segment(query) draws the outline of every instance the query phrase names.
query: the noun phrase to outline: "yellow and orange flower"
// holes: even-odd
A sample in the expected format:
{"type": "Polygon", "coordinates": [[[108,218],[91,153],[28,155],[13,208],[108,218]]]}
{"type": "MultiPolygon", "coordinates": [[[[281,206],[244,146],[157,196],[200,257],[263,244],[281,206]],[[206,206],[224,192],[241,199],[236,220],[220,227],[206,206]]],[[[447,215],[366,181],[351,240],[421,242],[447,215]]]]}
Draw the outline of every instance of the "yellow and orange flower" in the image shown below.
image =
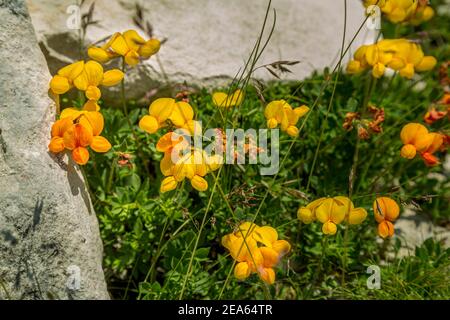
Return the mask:
{"type": "Polygon", "coordinates": [[[393,222],[399,217],[400,212],[400,208],[396,202],[392,199],[388,197],[379,197],[374,201],[373,206],[374,213],[375,219],[378,223],[378,232],[379,236],[383,238],[392,237],[395,231],[393,222]]]}
{"type": "Polygon", "coordinates": [[[404,145],[403,146],[400,153],[403,158],[410,159],[416,158],[415,157],[418,152],[427,166],[432,166],[438,164],[439,160],[433,154],[440,149],[444,141],[442,133],[430,133],[426,127],[418,123],[409,123],[402,128],[400,135],[402,141],[404,145]]]}
{"type": "Polygon", "coordinates": [[[89,159],[89,152],[87,148],[88,147],[97,152],[102,153],[108,152],[111,148],[111,145],[108,140],[100,135],[103,129],[104,123],[103,115],[96,111],[89,111],[81,114],[75,119],[70,115],[60,119],[53,124],[51,132],[51,140],[49,146],[49,150],[54,153],[58,153],[62,152],[66,149],[71,151],[72,157],[75,162],[80,165],[85,165],[89,159]]]}
{"type": "Polygon", "coordinates": [[[257,273],[261,280],[269,284],[273,284],[276,280],[274,267],[279,264],[280,260],[291,250],[290,244],[284,240],[278,240],[278,234],[276,230],[269,226],[265,226],[261,227],[251,222],[244,222],[239,226],[237,231],[224,236],[222,239],[222,245],[227,248],[233,258],[237,263],[234,270],[235,277],[239,280],[244,280],[249,277],[252,273],[257,273]]]}

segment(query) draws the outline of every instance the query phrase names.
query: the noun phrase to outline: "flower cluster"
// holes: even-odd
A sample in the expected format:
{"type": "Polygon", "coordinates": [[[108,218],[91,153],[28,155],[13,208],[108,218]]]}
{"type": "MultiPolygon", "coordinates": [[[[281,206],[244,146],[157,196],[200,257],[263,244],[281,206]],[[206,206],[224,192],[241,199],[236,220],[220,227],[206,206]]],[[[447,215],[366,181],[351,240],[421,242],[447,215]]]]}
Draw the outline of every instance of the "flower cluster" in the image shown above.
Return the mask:
{"type": "Polygon", "coordinates": [[[88,49],[88,55],[94,60],[86,61],[78,61],[61,68],[51,80],[49,85],[52,92],[56,95],[66,94],[72,87],[84,92],[88,100],[83,106],[82,110],[67,108],[62,111],[59,118],[54,124],[51,131],[51,141],[49,145],[49,150],[54,153],[60,153],[66,149],[71,151],[74,161],[81,165],[86,164],[89,158],[88,147],[97,152],[108,152],[112,146],[106,138],[100,136],[104,126],[104,120],[97,102],[101,97],[101,92],[99,86],[114,86],[124,80],[124,74],[121,70],[115,69],[105,71],[100,63],[105,63],[116,57],[123,56],[126,63],[133,66],[137,64],[141,59],[147,59],[159,51],[160,43],[156,38],[145,41],[135,30],[129,30],[123,33],[115,33],[103,47],[92,47],[88,49]]]}
{"type": "Polygon", "coordinates": [[[197,121],[193,120],[194,114],[193,108],[186,102],[182,101],[177,101],[171,98],[160,98],[151,103],[149,110],[149,115],[146,115],[140,120],[139,125],[141,129],[151,134],[155,133],[162,128],[169,127],[170,131],[161,137],[156,146],[157,151],[165,153],[160,163],[160,168],[162,173],[165,177],[161,184],[160,189],[162,193],[173,190],[186,178],[190,180],[192,187],[199,191],[204,191],[208,189],[208,184],[204,177],[210,172],[218,169],[222,161],[218,156],[213,156],[209,157],[205,152],[193,148],[187,138],[195,134],[201,134],[201,128],[197,121]]]}
{"type": "Polygon", "coordinates": [[[353,74],[361,72],[372,67],[372,74],[375,78],[379,78],[384,75],[386,68],[389,68],[399,72],[400,76],[410,79],[413,77],[415,72],[421,72],[431,70],[437,63],[436,59],[432,56],[425,56],[420,45],[405,39],[385,39],[371,45],[363,45],[354,53],[354,59],[349,62],[347,66],[347,72],[353,74]]]}
{"type": "Polygon", "coordinates": [[[100,135],[104,126],[104,119],[101,113],[99,112],[100,108],[97,102],[101,96],[99,85],[112,86],[122,81],[124,74],[119,70],[115,69],[104,72],[103,67],[98,63],[94,61],[78,61],[62,68],[58,72],[50,81],[50,90],[57,95],[64,94],[74,87],[81,91],[84,91],[88,100],[84,105],[81,111],[74,108],[67,108],[62,111],[58,120],[53,124],[51,132],[51,140],[48,147],[51,152],[56,154],[70,149],[73,160],[80,165],[85,165],[89,159],[89,154],[88,147],[97,152],[102,153],[108,152],[112,147],[108,140],[100,135]]]}
{"type": "Polygon", "coordinates": [[[237,231],[227,235],[222,238],[222,245],[227,248],[233,258],[237,263],[234,270],[234,274],[237,279],[243,280],[249,277],[252,272],[257,273],[262,280],[269,284],[273,284],[275,280],[275,272],[273,268],[280,262],[281,258],[289,252],[291,248],[290,244],[284,240],[278,240],[278,234],[276,230],[269,226],[263,226],[261,227],[249,222],[244,222],[239,226],[237,231]]]}
{"type": "Polygon", "coordinates": [[[75,162],[80,165],[86,164],[89,159],[89,154],[88,147],[97,152],[102,153],[108,152],[111,148],[111,145],[107,139],[101,136],[104,125],[104,120],[102,114],[96,111],[83,111],[78,113],[74,112],[69,114],[62,115],[60,120],[57,120],[53,125],[51,131],[51,140],[49,146],[49,150],[54,153],[60,153],[67,149],[71,151],[72,157],[75,162]]]}
{"type": "Polygon", "coordinates": [[[102,63],[106,63],[115,58],[122,57],[127,64],[131,66],[135,66],[142,60],[148,59],[159,51],[161,43],[158,39],[145,40],[134,30],[128,30],[122,33],[116,32],[102,47],[90,47],[88,50],[88,56],[92,59],[102,63]]]}
{"type": "Polygon", "coordinates": [[[400,211],[398,204],[392,199],[388,197],[379,197],[374,201],[373,206],[374,214],[375,218],[378,223],[378,232],[379,236],[383,238],[392,237],[394,234],[394,227],[393,222],[398,218],[400,211]]]}
{"type": "Polygon", "coordinates": [[[362,223],[367,218],[367,211],[363,208],[355,208],[353,202],[347,197],[341,196],[330,198],[321,198],[313,201],[305,207],[300,207],[297,212],[297,218],[307,225],[317,220],[322,224],[322,233],[329,235],[334,235],[337,231],[337,225],[345,221],[348,223],[353,225],[362,223]]]}
{"type": "Polygon", "coordinates": [[[208,187],[208,183],[204,178],[208,173],[217,170],[222,162],[215,157],[210,157],[204,152],[191,147],[185,144],[185,139],[181,136],[178,144],[172,145],[167,141],[169,140],[173,141],[175,133],[169,132],[160,139],[157,144],[157,151],[164,152],[164,156],[161,161],[160,166],[161,171],[166,178],[161,182],[160,192],[164,193],[175,189],[179,183],[183,181],[185,178],[189,179],[193,188],[199,191],[206,191],[208,187]],[[174,162],[173,158],[174,156],[173,149],[178,148],[177,152],[181,153],[174,162]]]}
{"type": "Polygon", "coordinates": [[[400,153],[403,158],[410,159],[414,159],[417,153],[419,153],[426,165],[431,166],[438,164],[439,162],[438,158],[433,154],[440,149],[444,141],[444,137],[441,133],[429,132],[427,128],[421,124],[417,123],[409,123],[403,127],[400,133],[400,137],[404,145],[403,146],[400,153]]]}
{"type": "Polygon", "coordinates": [[[386,16],[388,20],[394,23],[407,22],[411,24],[416,25],[420,24],[429,20],[434,16],[434,10],[428,5],[429,1],[427,0],[365,0],[364,4],[366,8],[370,6],[377,5],[386,16]]]}
{"type": "Polygon", "coordinates": [[[50,88],[54,94],[60,95],[68,92],[71,88],[76,87],[79,91],[84,91],[87,99],[95,101],[99,100],[101,97],[101,93],[99,87],[100,85],[107,86],[113,86],[119,83],[123,79],[124,75],[122,71],[115,69],[104,72],[103,68],[97,61],[90,61],[86,62],[82,61],[78,61],[60,69],[50,82],[50,88]]]}
{"type": "Polygon", "coordinates": [[[297,108],[293,108],[284,100],[278,100],[270,102],[266,107],[264,114],[267,121],[267,127],[270,129],[276,128],[279,124],[281,129],[289,135],[293,137],[297,137],[299,130],[296,126],[299,119],[305,115],[309,110],[308,106],[303,105],[297,108]]]}

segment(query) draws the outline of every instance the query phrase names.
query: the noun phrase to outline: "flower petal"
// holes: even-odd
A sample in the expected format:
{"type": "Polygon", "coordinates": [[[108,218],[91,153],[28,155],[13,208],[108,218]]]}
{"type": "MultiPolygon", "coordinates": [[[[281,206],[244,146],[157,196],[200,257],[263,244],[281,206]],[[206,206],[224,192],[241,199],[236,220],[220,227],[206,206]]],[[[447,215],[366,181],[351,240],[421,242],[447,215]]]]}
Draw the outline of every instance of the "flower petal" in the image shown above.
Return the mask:
{"type": "Polygon", "coordinates": [[[104,126],[104,118],[101,113],[96,111],[91,111],[93,112],[85,112],[81,118],[80,119],[80,123],[87,127],[91,126],[92,130],[92,134],[95,136],[99,136],[103,130],[104,126]],[[85,124],[87,120],[88,124],[85,124]]]}
{"type": "Polygon", "coordinates": [[[235,277],[239,280],[243,280],[247,278],[251,274],[251,270],[247,262],[240,262],[235,265],[234,273],[235,277]]]}
{"type": "Polygon", "coordinates": [[[128,65],[132,66],[136,66],[139,62],[140,61],[139,58],[140,58],[138,53],[136,51],[132,50],[125,55],[125,61],[128,65]]]}
{"type": "Polygon", "coordinates": [[[349,214],[348,219],[349,224],[353,225],[357,225],[360,224],[366,219],[367,215],[367,211],[363,208],[354,208],[356,209],[352,209],[349,214]]]}
{"type": "Polygon", "coordinates": [[[156,118],[152,116],[146,115],[141,119],[139,123],[139,127],[143,130],[151,134],[156,132],[158,130],[159,126],[158,122],[156,118]]]}
{"type": "Polygon", "coordinates": [[[51,134],[52,137],[63,137],[64,133],[73,125],[73,122],[71,118],[60,118],[62,119],[58,120],[52,125],[51,134]]]}
{"type": "Polygon", "coordinates": [[[90,86],[96,86],[100,85],[103,79],[103,67],[98,62],[94,61],[91,60],[86,63],[84,68],[87,78],[88,82],[90,86]]]}
{"type": "Polygon", "coordinates": [[[63,94],[69,91],[70,87],[69,80],[65,77],[59,75],[55,75],[51,80],[50,83],[50,87],[52,91],[56,94],[63,94]]]}
{"type": "Polygon", "coordinates": [[[88,162],[89,158],[89,152],[86,148],[82,147],[77,147],[72,151],[72,155],[73,159],[76,163],[80,165],[84,165],[88,162]]]}
{"type": "Polygon", "coordinates": [[[154,117],[157,118],[159,123],[161,123],[167,120],[171,114],[176,104],[174,99],[170,98],[160,98],[152,102],[149,108],[149,114],[154,117]]]}
{"type": "Polygon", "coordinates": [[[78,61],[62,68],[58,71],[58,75],[59,75],[66,78],[70,81],[72,81],[79,76],[83,72],[85,63],[83,62],[85,61],[78,61]]]}
{"type": "Polygon", "coordinates": [[[259,271],[259,275],[262,280],[268,284],[272,285],[275,281],[275,273],[273,269],[271,268],[263,268],[259,271]]]}
{"type": "Polygon", "coordinates": [[[264,264],[263,262],[264,267],[269,268],[271,268],[277,265],[279,261],[279,254],[274,249],[267,247],[260,247],[260,250],[262,254],[264,259],[264,264]]]}
{"type": "Polygon", "coordinates": [[[107,86],[113,86],[121,82],[124,77],[124,73],[121,71],[117,69],[113,69],[113,70],[106,71],[103,76],[103,78],[102,85],[107,86]]]}
{"type": "Polygon", "coordinates": [[[392,237],[394,234],[394,225],[389,221],[382,221],[378,226],[378,232],[379,236],[383,238],[392,237]]]}
{"type": "Polygon", "coordinates": [[[162,183],[161,181],[160,192],[163,193],[174,190],[177,186],[177,182],[173,176],[170,176],[163,179],[162,183]]]}
{"type": "Polygon", "coordinates": [[[153,55],[157,53],[160,49],[161,44],[159,40],[157,39],[150,39],[144,44],[140,47],[138,52],[141,57],[145,59],[147,59],[151,57],[153,55]]]}
{"type": "Polygon", "coordinates": [[[398,217],[400,212],[400,209],[397,203],[392,199],[388,197],[379,197],[374,201],[373,206],[374,213],[376,221],[380,223],[381,222],[385,220],[391,221],[391,222],[395,221],[398,217]]]}
{"type": "Polygon", "coordinates": [[[192,108],[188,103],[180,101],[175,104],[172,112],[169,118],[175,126],[180,127],[184,126],[188,121],[193,119],[194,113],[193,109],[192,108]]]}
{"type": "Polygon", "coordinates": [[[68,129],[64,134],[63,139],[64,137],[64,144],[67,149],[72,150],[76,149],[78,147],[85,147],[89,146],[92,142],[93,136],[91,130],[80,124],[75,124],[68,129]]]}
{"type": "Polygon", "coordinates": [[[88,86],[85,93],[86,97],[90,100],[97,101],[101,98],[101,92],[99,88],[95,86],[88,86]]]}
{"type": "Polygon", "coordinates": [[[266,246],[271,247],[273,242],[274,242],[278,239],[278,235],[277,231],[273,228],[269,226],[265,226],[258,228],[254,231],[253,236],[254,239],[259,242],[265,245],[266,246]]]}
{"type": "Polygon", "coordinates": [[[112,147],[109,141],[105,138],[101,136],[94,136],[91,144],[90,145],[91,148],[96,152],[101,153],[105,153],[109,151],[112,147]]]}
{"type": "Polygon", "coordinates": [[[208,187],[208,184],[206,180],[202,177],[198,175],[194,175],[194,176],[191,180],[191,184],[193,188],[199,191],[206,191],[208,187]]]}
{"type": "Polygon", "coordinates": [[[125,56],[128,52],[130,50],[124,37],[120,34],[116,34],[110,45],[113,50],[117,53],[122,56],[125,56]]]}
{"type": "Polygon", "coordinates": [[[322,232],[327,235],[333,235],[337,232],[337,228],[336,224],[330,221],[328,221],[324,223],[322,227],[322,232]]]}
{"type": "Polygon", "coordinates": [[[291,249],[291,245],[285,240],[277,240],[272,244],[272,248],[278,253],[280,257],[282,257],[288,253],[291,249]]]}
{"type": "Polygon", "coordinates": [[[90,47],[88,50],[88,56],[92,59],[96,61],[101,63],[105,63],[111,60],[112,56],[112,55],[108,53],[105,49],[97,47],[90,47]]]}
{"type": "Polygon", "coordinates": [[[48,147],[51,152],[54,153],[58,153],[64,151],[65,147],[64,144],[64,140],[62,137],[56,136],[51,139],[51,140],[48,147]]]}
{"type": "Polygon", "coordinates": [[[128,30],[123,33],[123,37],[125,40],[127,45],[130,50],[138,51],[138,50],[140,46],[145,44],[146,43],[144,39],[134,30],[128,30]]]}

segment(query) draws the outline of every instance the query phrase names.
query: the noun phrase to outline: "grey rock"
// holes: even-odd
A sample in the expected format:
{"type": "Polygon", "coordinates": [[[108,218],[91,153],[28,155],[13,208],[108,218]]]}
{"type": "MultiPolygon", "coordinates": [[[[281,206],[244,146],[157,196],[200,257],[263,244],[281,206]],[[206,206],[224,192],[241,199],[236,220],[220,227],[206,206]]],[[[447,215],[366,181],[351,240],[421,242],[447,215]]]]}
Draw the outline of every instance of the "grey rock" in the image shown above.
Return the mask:
{"type": "MultiPolygon", "coordinates": [[[[154,57],[127,73],[127,94],[129,98],[140,98],[146,93],[166,83],[166,76],[170,83],[182,83],[186,81],[189,85],[210,87],[227,85],[246,61],[260,32],[268,1],[251,0],[150,0],[141,2],[145,10],[145,16],[154,28],[154,35],[161,39],[167,38],[158,55],[159,61],[154,57]]],[[[280,60],[301,60],[299,64],[291,67],[292,72],[280,76],[284,80],[300,80],[310,75],[313,70],[319,70],[335,64],[340,51],[344,21],[344,1],[328,0],[272,0],[272,6],[277,12],[276,26],[272,37],[258,64],[258,66],[280,60]]],[[[75,2],[70,0],[28,0],[29,10],[40,42],[53,75],[61,66],[79,59],[78,30],[69,29],[72,17],[67,13],[69,6],[75,2]]],[[[118,31],[136,29],[144,35],[134,24],[132,18],[135,12],[135,0],[96,0],[93,18],[99,24],[89,27],[86,36],[86,44],[94,43],[118,31]]],[[[363,42],[369,42],[374,39],[375,30],[369,30],[368,24],[364,24],[364,9],[360,1],[348,1],[346,41],[348,44],[362,24],[362,29],[348,54],[363,42]]],[[[276,79],[268,72],[262,68],[255,72],[254,76],[261,80],[272,80],[276,79]]],[[[113,88],[113,95],[104,94],[110,101],[118,97],[117,88],[113,88]]],[[[87,0],[81,12],[85,13],[93,0],[87,0]]],[[[273,13],[271,11],[266,30],[271,28],[273,13]]]]}
{"type": "Polygon", "coordinates": [[[48,95],[49,71],[44,57],[39,47],[24,0],[0,1],[0,201],[0,299],[109,299],[102,267],[102,248],[97,219],[80,169],[63,157],[56,157],[48,153],[51,125],[55,118],[55,105],[48,95]]]}
{"type": "Polygon", "coordinates": [[[444,248],[450,247],[450,231],[446,228],[436,225],[420,211],[414,211],[407,208],[401,214],[400,218],[395,223],[395,229],[396,235],[401,241],[402,245],[398,253],[399,257],[414,255],[415,248],[421,246],[426,239],[431,238],[441,242],[444,248]]]}

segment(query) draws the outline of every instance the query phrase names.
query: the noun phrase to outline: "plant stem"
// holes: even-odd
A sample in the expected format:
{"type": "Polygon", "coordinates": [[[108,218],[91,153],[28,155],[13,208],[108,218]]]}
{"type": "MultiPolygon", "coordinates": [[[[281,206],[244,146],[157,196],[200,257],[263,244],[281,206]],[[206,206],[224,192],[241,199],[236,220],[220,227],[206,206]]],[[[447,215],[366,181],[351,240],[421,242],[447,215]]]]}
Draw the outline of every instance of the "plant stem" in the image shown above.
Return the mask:
{"type": "Polygon", "coordinates": [[[343,243],[343,259],[342,282],[342,287],[345,287],[345,276],[347,271],[347,267],[348,241],[348,236],[350,224],[348,223],[347,222],[346,227],[344,232],[343,243]]]}
{"type": "MultiPolygon", "coordinates": [[[[127,107],[125,91],[125,77],[124,77],[121,82],[121,94],[122,106],[125,117],[126,117],[131,130],[132,131],[134,136],[135,136],[134,129],[130,117],[129,119],[129,115],[127,107]]],[[[124,56],[122,59],[122,65],[121,70],[125,75],[126,64],[124,56]]]]}
{"type": "MultiPolygon", "coordinates": [[[[183,298],[186,288],[187,283],[192,273],[192,269],[193,261],[195,257],[197,249],[203,229],[205,225],[207,216],[212,203],[213,196],[214,196],[218,180],[216,180],[210,195],[209,199],[202,221],[194,246],[190,259],[188,266],[186,275],[185,275],[181,291],[179,296],[179,300],[183,299],[183,298]]],[[[220,174],[222,170],[222,166],[218,171],[217,177],[220,177],[220,174]]]]}

